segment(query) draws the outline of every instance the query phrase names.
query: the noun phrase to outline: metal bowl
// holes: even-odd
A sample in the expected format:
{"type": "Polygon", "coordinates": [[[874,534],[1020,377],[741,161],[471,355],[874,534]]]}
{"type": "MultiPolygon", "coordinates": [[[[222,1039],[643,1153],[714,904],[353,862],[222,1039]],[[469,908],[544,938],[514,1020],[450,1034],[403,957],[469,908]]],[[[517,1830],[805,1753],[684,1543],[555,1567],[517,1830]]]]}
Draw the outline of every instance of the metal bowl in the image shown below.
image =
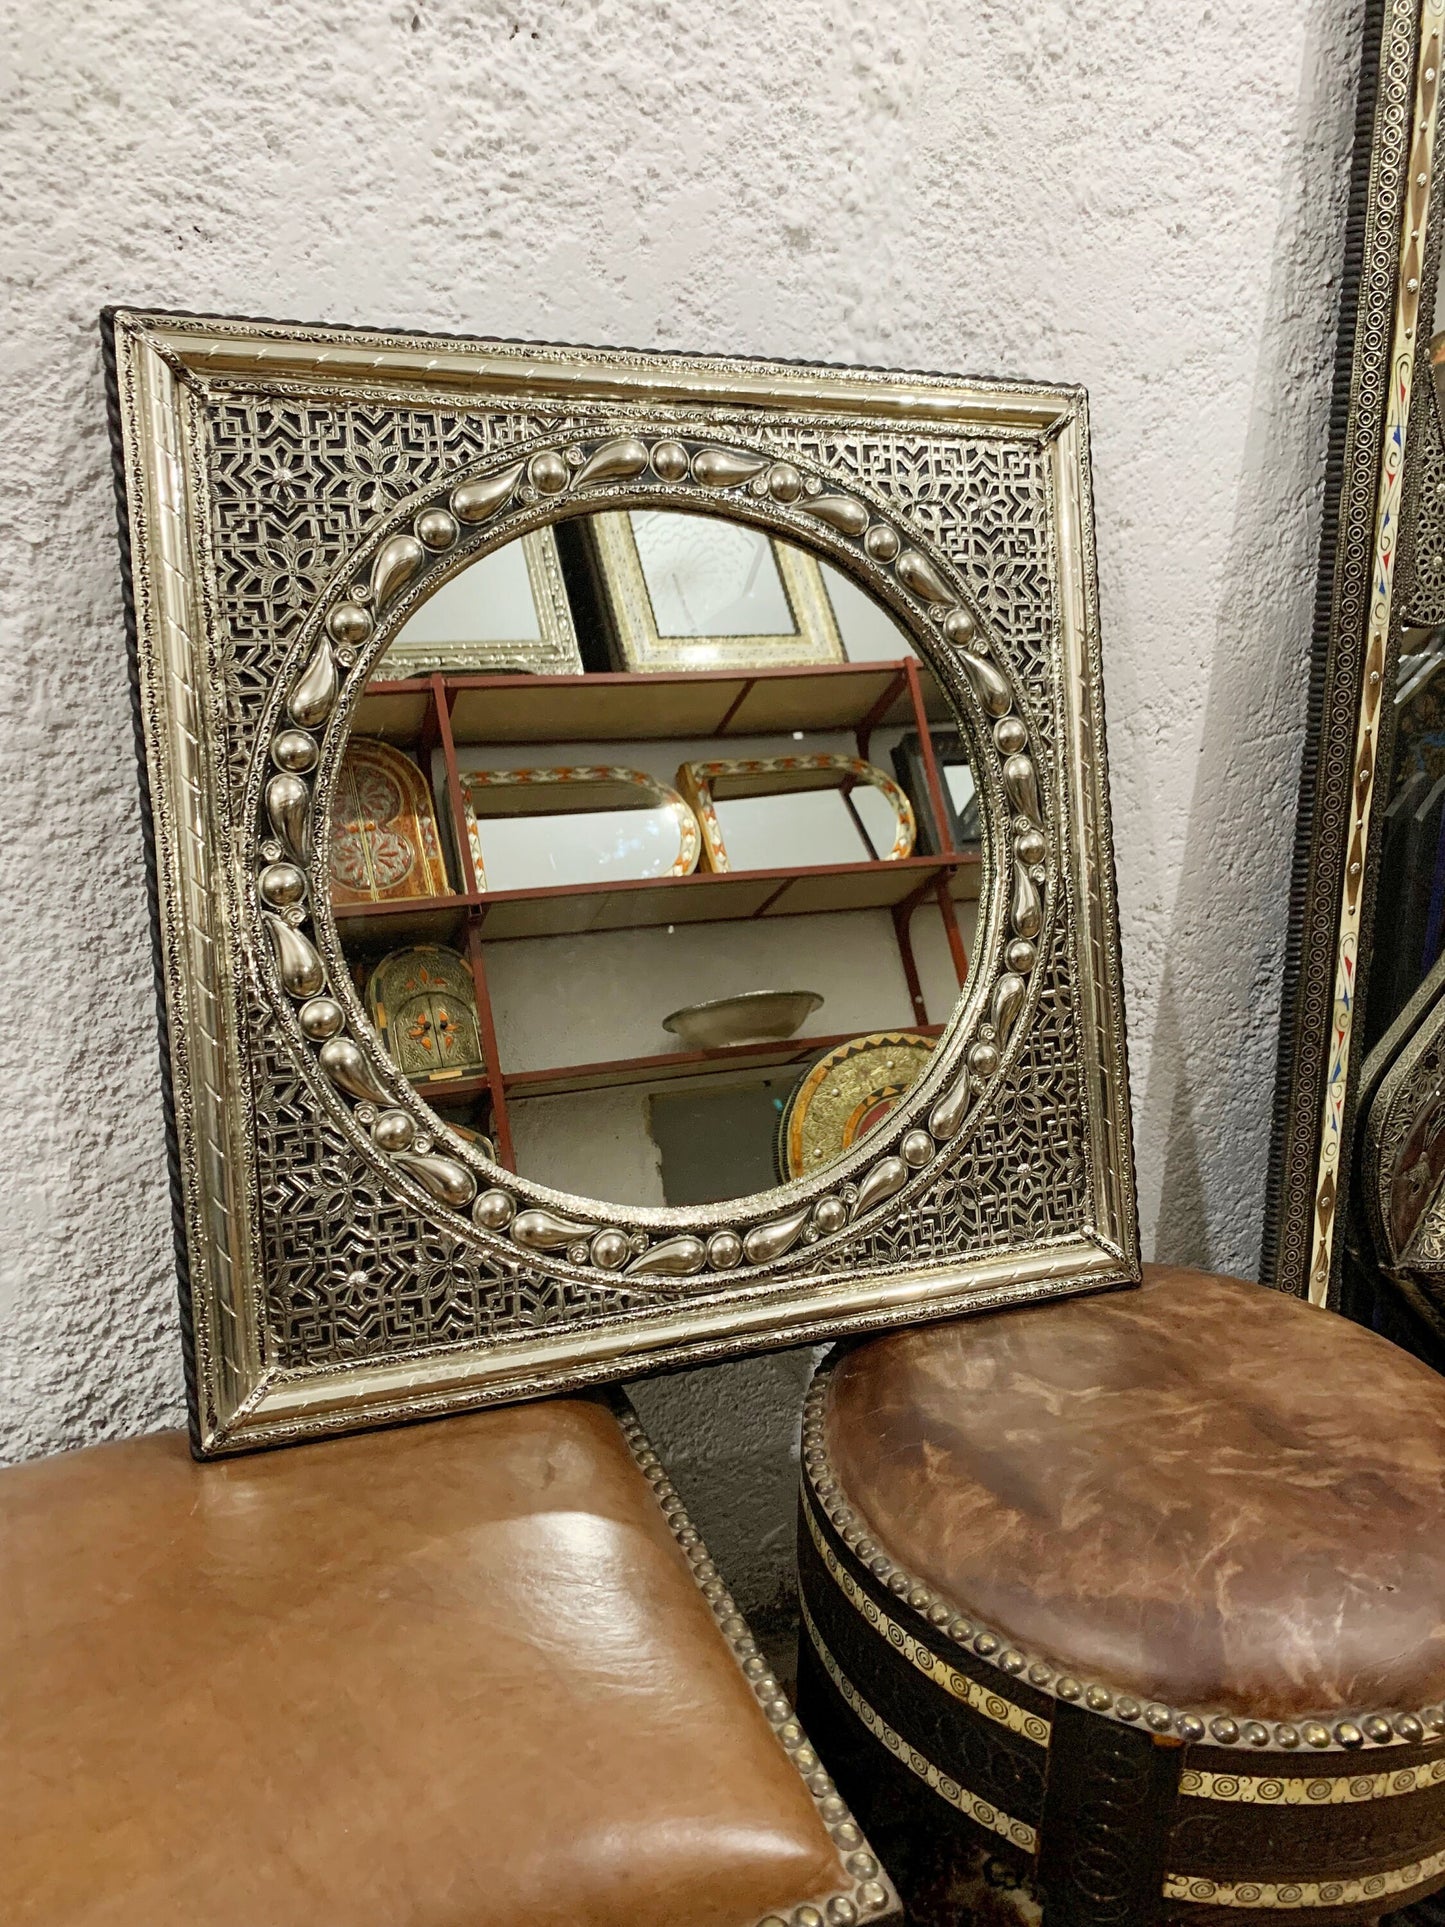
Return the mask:
{"type": "Polygon", "coordinates": [[[706,1002],[674,1011],[663,1020],[663,1027],[677,1036],[689,1049],[708,1050],[730,1046],[782,1041],[794,1035],[812,1013],[822,1006],[824,998],[810,989],[785,991],[758,991],[706,1002]]]}

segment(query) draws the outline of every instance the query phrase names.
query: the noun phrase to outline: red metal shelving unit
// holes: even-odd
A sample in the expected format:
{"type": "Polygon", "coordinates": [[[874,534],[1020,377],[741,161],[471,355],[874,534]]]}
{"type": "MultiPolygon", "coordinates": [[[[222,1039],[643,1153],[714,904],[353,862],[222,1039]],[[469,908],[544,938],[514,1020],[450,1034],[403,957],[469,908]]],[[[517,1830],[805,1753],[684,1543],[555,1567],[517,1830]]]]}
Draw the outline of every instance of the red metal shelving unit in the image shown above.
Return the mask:
{"type": "Polygon", "coordinates": [[[448,897],[348,906],[334,912],[341,930],[357,937],[463,941],[475,986],[485,1077],[431,1080],[418,1087],[437,1102],[487,1095],[500,1162],[516,1169],[507,1099],[690,1077],[726,1068],[784,1068],[848,1040],[842,1035],[508,1073],[501,1063],[487,978],[487,946],[532,937],[881,908],[890,912],[917,1028],[936,1036],[943,1026],[930,1023],[911,941],[912,917],[926,900],[938,908],[960,988],[969,968],[954,899],[976,895],[979,857],[953,848],[929,724],[948,714],[932,678],[915,657],[893,662],[847,663],[788,669],[553,677],[454,674],[371,684],[359,705],[354,728],[414,747],[425,758],[440,748],[462,890],[448,897]],[[656,740],[850,730],[864,761],[875,729],[900,722],[916,726],[940,855],[784,870],[733,872],[503,891],[479,891],[467,834],[457,745],[656,740]]]}

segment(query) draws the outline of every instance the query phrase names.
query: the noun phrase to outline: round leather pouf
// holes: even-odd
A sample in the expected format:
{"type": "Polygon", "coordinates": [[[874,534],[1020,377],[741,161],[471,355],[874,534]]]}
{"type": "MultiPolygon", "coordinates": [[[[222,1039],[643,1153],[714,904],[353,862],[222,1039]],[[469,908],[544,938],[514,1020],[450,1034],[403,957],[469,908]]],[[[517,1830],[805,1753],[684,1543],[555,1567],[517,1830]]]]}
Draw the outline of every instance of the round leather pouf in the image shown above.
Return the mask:
{"type": "Polygon", "coordinates": [[[816,1377],[805,1408],[799,1565],[803,1612],[800,1711],[844,1790],[861,1809],[910,1806],[912,1825],[957,1841],[960,1856],[982,1844],[1036,1879],[1049,1921],[1366,1920],[1397,1911],[1445,1883],[1445,1384],[1419,1362],[1353,1324],[1251,1284],[1168,1267],[1146,1267],[1142,1289],[1023,1308],[887,1335],[838,1353],[816,1377]]]}

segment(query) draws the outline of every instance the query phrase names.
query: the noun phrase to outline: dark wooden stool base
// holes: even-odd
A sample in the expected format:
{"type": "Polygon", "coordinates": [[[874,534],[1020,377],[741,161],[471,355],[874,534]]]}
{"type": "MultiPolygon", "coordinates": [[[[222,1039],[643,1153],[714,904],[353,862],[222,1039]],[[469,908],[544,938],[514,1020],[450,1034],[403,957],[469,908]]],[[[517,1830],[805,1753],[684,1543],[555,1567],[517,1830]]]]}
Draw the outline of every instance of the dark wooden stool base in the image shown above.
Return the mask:
{"type": "Polygon", "coordinates": [[[894,1815],[966,1854],[981,1840],[1035,1876],[1049,1926],[1367,1921],[1399,1911],[1445,1884],[1445,1548],[1445,1388],[1418,1364],[1355,1326],[1238,1282],[1155,1269],[1139,1293],[1004,1313],[875,1340],[842,1354],[817,1376],[805,1410],[799,1561],[802,1619],[800,1710],[826,1762],[884,1853],[894,1815]],[[1373,1536],[1342,1539],[1334,1564],[1321,1556],[1358,1510],[1373,1536]],[[1237,1365],[1221,1363],[1222,1333],[1237,1346],[1237,1365]],[[1330,1700],[1342,1680],[1361,1695],[1330,1700]]]}

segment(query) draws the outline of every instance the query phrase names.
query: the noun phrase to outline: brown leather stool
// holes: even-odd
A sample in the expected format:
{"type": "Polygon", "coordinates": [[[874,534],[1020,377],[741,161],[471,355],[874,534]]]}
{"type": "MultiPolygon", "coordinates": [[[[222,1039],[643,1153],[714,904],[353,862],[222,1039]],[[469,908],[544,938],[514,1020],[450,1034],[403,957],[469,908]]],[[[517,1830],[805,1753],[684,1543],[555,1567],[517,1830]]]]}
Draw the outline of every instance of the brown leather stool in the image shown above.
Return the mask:
{"type": "Polygon", "coordinates": [[[0,1474],[0,1920],[8,1927],[689,1927],[846,1927],[891,1916],[893,1896],[748,1634],[634,1417],[575,1398],[198,1466],[177,1434],[90,1449],[0,1474]]]}
{"type": "Polygon", "coordinates": [[[800,1572],[805,1622],[799,1708],[840,1786],[869,1825],[903,1798],[917,1828],[950,1836],[959,1858],[983,1841],[1036,1877],[1049,1922],[1355,1920],[1398,1911],[1445,1881],[1445,1384],[1420,1363],[1350,1322],[1241,1282],[1155,1266],[1140,1291],[1015,1310],[877,1338],[841,1355],[812,1386],[805,1415],[800,1572]]]}

